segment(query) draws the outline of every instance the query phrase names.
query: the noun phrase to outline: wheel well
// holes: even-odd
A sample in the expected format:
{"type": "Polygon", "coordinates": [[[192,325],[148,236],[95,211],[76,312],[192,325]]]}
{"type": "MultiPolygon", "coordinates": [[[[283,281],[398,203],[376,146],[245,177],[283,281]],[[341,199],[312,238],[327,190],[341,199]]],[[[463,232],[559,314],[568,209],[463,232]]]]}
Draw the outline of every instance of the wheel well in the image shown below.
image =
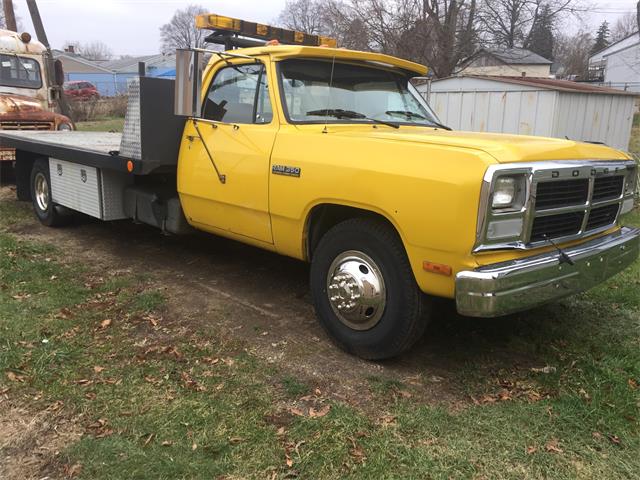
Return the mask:
{"type": "Polygon", "coordinates": [[[19,150],[16,150],[16,161],[15,170],[17,194],[17,199],[25,201],[31,201],[31,190],[30,181],[33,164],[40,158],[47,160],[47,157],[32,153],[19,150]]]}
{"type": "Polygon", "coordinates": [[[334,226],[346,220],[353,218],[368,218],[380,220],[386,223],[397,233],[396,229],[390,221],[382,215],[372,211],[344,205],[334,204],[322,204],[314,207],[309,214],[306,223],[306,237],[305,252],[307,260],[311,260],[314,251],[323,235],[334,226]]]}

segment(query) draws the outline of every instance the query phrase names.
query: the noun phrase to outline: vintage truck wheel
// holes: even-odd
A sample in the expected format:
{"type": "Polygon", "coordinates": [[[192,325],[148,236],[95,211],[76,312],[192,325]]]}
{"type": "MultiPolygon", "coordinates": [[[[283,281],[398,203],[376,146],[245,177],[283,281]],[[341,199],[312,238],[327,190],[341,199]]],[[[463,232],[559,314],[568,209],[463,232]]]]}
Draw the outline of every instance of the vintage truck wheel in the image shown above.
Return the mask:
{"type": "Polygon", "coordinates": [[[39,220],[45,225],[52,227],[62,226],[68,224],[72,218],[71,212],[67,209],[53,203],[51,196],[50,177],[49,166],[47,161],[40,159],[35,162],[32,169],[30,182],[31,188],[31,197],[35,213],[39,220]]]}
{"type": "Polygon", "coordinates": [[[410,348],[421,336],[426,326],[426,300],[416,283],[401,241],[395,231],[383,221],[359,218],[345,221],[335,226],[324,235],[313,254],[310,283],[315,310],[321,324],[338,346],[351,353],[366,359],[376,360],[395,356],[410,348]]]}

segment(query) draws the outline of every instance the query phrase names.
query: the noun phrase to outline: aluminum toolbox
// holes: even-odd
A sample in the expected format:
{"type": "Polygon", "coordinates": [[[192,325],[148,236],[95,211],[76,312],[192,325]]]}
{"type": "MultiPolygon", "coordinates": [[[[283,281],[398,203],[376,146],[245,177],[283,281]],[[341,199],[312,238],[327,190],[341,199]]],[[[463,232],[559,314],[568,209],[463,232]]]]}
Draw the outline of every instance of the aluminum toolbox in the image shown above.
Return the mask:
{"type": "Polygon", "coordinates": [[[133,182],[132,175],[110,170],[106,170],[53,158],[49,158],[49,164],[51,183],[51,194],[53,202],[79,212],[104,220],[115,220],[128,218],[124,210],[124,188],[133,182]]]}

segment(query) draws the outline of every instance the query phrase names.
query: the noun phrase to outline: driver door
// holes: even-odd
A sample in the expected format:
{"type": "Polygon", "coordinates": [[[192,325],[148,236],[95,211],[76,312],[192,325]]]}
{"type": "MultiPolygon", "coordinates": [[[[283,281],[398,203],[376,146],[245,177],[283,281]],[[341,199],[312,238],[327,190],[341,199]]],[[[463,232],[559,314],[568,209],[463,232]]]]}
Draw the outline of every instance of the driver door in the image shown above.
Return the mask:
{"type": "Polygon", "coordinates": [[[216,72],[207,92],[203,105],[202,118],[196,121],[197,131],[193,121],[188,121],[185,133],[188,143],[188,162],[181,162],[178,182],[185,209],[192,221],[207,229],[225,231],[262,242],[273,243],[269,211],[268,192],[270,169],[270,156],[278,128],[273,114],[266,69],[262,63],[227,65],[216,72]],[[223,178],[219,179],[215,166],[223,178]]]}

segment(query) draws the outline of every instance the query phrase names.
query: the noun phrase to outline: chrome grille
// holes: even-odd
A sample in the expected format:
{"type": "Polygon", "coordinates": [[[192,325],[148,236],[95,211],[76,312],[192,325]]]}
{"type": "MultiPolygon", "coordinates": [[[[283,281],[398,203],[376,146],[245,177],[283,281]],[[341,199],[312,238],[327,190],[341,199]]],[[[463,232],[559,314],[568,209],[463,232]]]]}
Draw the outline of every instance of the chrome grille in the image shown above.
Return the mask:
{"type": "Polygon", "coordinates": [[[538,217],[534,219],[531,234],[531,241],[533,242],[556,238],[579,233],[583,223],[585,212],[569,212],[560,214],[547,216],[538,217]]]}
{"type": "Polygon", "coordinates": [[[620,175],[616,175],[614,176],[604,176],[595,178],[594,182],[593,201],[601,201],[618,198],[622,192],[624,181],[624,176],[620,175]]]}
{"type": "Polygon", "coordinates": [[[588,161],[577,161],[567,160],[504,164],[489,167],[485,175],[482,189],[474,252],[507,248],[528,249],[548,244],[549,240],[563,242],[602,232],[616,225],[621,211],[632,206],[635,189],[634,182],[638,169],[634,160],[588,161]],[[492,197],[497,177],[508,176],[520,179],[521,190],[525,188],[524,198],[510,208],[492,209],[492,197]],[[520,231],[516,230],[519,221],[521,225],[520,231]]]}
{"type": "Polygon", "coordinates": [[[54,122],[41,122],[37,121],[21,122],[0,122],[0,130],[54,130],[54,122]]]}
{"type": "Polygon", "coordinates": [[[587,231],[610,225],[614,223],[618,214],[620,204],[616,203],[607,206],[593,208],[590,212],[586,228],[587,231]]]}
{"type": "Polygon", "coordinates": [[[587,200],[589,192],[589,180],[585,178],[586,179],[557,181],[538,183],[536,194],[536,209],[556,208],[565,206],[585,204],[587,200]]]}

